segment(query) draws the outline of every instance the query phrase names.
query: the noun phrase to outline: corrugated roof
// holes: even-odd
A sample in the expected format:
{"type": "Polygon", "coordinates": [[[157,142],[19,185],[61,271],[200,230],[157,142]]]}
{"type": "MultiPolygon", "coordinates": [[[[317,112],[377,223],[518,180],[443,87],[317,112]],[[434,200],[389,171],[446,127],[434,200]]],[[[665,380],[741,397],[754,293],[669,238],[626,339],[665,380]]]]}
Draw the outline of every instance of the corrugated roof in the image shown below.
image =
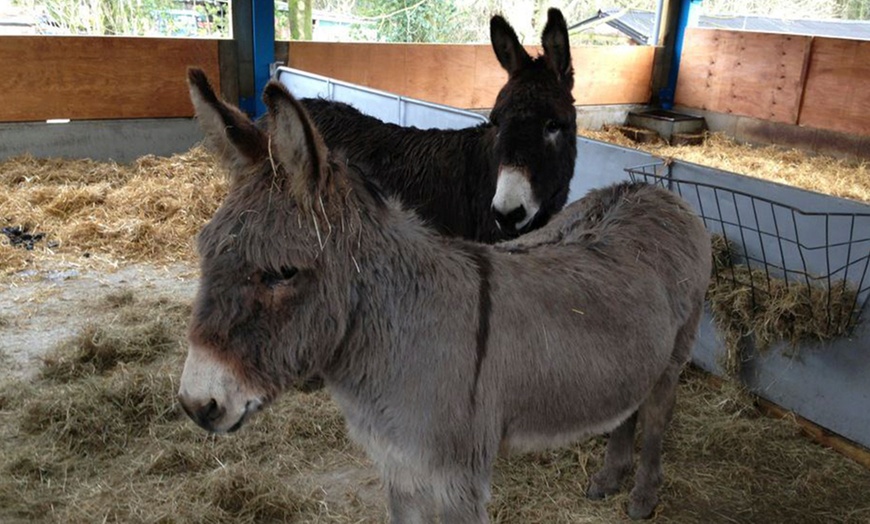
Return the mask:
{"type": "MultiPolygon", "coordinates": [[[[755,16],[701,15],[697,26],[703,28],[739,30],[842,38],[870,40],[870,21],[832,20],[786,19],[755,16]]],[[[595,21],[602,20],[608,25],[624,33],[639,44],[646,44],[653,31],[655,16],[654,12],[632,9],[625,10],[613,8],[599,11],[597,15],[577,24],[572,25],[572,29],[590,25],[595,21]]]]}

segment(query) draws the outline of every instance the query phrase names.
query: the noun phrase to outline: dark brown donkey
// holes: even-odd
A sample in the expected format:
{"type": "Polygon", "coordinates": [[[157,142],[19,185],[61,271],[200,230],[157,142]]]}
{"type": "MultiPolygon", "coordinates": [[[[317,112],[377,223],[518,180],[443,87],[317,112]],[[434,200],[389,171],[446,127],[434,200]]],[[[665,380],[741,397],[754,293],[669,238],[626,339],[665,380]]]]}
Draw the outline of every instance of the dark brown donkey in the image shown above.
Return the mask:
{"type": "Polygon", "coordinates": [[[549,225],[508,245],[488,246],[440,236],[395,200],[382,198],[359,174],[332,160],[303,108],[279,83],[270,84],[263,95],[269,110],[267,132],[262,132],[236,110],[218,101],[201,71],[190,74],[191,95],[205,133],[234,175],[229,195],[198,237],[201,279],[189,330],[189,351],[180,382],[179,401],[194,421],[211,432],[233,431],[282,392],[313,375],[320,376],[346,418],[350,436],[363,446],[379,469],[388,491],[392,522],[428,522],[440,513],[442,523],[485,522],[492,466],[500,447],[524,450],[564,444],[595,434],[611,432],[603,469],[593,476],[589,497],[614,494],[631,471],[636,418],[642,422],[642,449],[628,508],[631,517],[649,517],[659,500],[662,438],[670,417],[679,371],[688,358],[697,329],[711,267],[709,238],[700,220],[680,198],[664,189],[641,184],[624,184],[597,191],[562,211],[549,225]]]}
{"type": "Polygon", "coordinates": [[[576,159],[576,113],[571,92],[574,80],[566,23],[559,9],[550,9],[542,38],[544,54],[536,58],[530,57],[505,19],[497,15],[491,19],[491,42],[497,58],[510,75],[497,97],[488,124],[460,130],[423,130],[384,123],[345,104],[318,99],[302,100],[330,149],[348,157],[349,162],[361,166],[388,195],[396,197],[442,233],[488,243],[515,237],[522,232],[540,227],[565,205],[576,159]]]}

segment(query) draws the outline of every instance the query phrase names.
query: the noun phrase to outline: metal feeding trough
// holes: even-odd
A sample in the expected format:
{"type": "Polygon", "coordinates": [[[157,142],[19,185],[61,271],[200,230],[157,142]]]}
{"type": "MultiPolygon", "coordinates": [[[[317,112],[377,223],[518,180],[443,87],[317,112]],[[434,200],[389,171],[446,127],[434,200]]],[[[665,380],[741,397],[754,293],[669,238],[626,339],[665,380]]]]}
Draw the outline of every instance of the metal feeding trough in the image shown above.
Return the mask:
{"type": "Polygon", "coordinates": [[[705,118],[662,109],[654,109],[636,112],[629,112],[628,117],[628,125],[637,128],[653,130],[669,143],[677,146],[676,142],[685,143],[692,143],[692,137],[698,137],[699,141],[703,138],[702,134],[706,127],[705,118]]]}

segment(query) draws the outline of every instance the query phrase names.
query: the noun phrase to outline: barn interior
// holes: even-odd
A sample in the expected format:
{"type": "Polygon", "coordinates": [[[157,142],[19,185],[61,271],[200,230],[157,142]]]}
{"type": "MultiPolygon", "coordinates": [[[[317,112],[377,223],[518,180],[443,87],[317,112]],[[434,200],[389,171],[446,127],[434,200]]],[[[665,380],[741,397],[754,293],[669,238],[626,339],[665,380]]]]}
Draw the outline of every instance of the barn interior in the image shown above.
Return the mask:
{"type": "MultiPolygon", "coordinates": [[[[186,327],[198,274],[193,239],[228,191],[224,174],[203,146],[185,81],[188,66],[204,68],[224,98],[256,117],[264,112],[258,93],[274,77],[298,94],[345,98],[383,119],[420,127],[461,127],[483,123],[506,76],[488,44],[395,44],[275,39],[275,1],[232,1],[232,38],[185,38],[0,34],[0,187],[0,363],[6,372],[0,382],[0,522],[381,522],[386,516],[383,489],[369,459],[348,439],[340,412],[325,393],[287,395],[239,434],[226,437],[207,436],[187,421],[174,399],[186,347],[186,327]]],[[[661,522],[865,522],[870,520],[870,371],[868,305],[870,291],[870,92],[870,33],[824,34],[764,26],[751,30],[705,25],[695,15],[696,0],[663,0],[652,17],[604,10],[577,28],[603,24],[621,31],[619,45],[572,45],[578,125],[578,156],[568,201],[579,199],[591,189],[630,179],[660,184],[684,196],[722,241],[693,360],[682,376],[674,420],[665,440],[666,479],[655,519],[661,522]],[[676,126],[689,120],[702,128],[676,126]]],[[[583,496],[589,477],[602,463],[606,437],[555,450],[505,457],[497,463],[489,514],[494,522],[620,522],[626,520],[626,493],[596,503],[583,496]]]]}

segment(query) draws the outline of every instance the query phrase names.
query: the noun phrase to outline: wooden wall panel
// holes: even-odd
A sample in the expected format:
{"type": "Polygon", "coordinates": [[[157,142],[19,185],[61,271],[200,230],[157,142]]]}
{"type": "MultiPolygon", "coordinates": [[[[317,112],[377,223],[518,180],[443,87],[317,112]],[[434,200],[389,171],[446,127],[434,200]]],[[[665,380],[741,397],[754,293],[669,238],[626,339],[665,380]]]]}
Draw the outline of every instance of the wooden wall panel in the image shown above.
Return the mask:
{"type": "Polygon", "coordinates": [[[215,87],[219,89],[218,40],[102,37],[69,37],[3,36],[0,40],[0,89],[3,101],[0,105],[0,121],[36,121],[57,118],[82,119],[102,119],[188,117],[193,115],[186,82],[186,67],[193,65],[203,68],[208,74],[215,87]]]}
{"type": "Polygon", "coordinates": [[[689,29],[685,37],[676,92],[676,104],[718,112],[752,117],[776,122],[796,124],[798,120],[802,91],[811,49],[812,37],[793,35],[757,33],[723,30],[689,29]]]}
{"type": "Polygon", "coordinates": [[[498,92],[508,79],[508,74],[497,61],[491,46],[487,45],[474,46],[474,79],[470,103],[458,107],[477,108],[492,108],[498,92]]]}
{"type": "Polygon", "coordinates": [[[575,69],[575,82],[574,95],[578,104],[587,105],[637,103],[649,103],[651,94],[652,71],[655,48],[651,46],[608,46],[606,47],[586,47],[572,48],[572,58],[575,69]]]}
{"type": "Polygon", "coordinates": [[[415,94],[410,96],[421,98],[456,107],[470,107],[475,85],[476,55],[473,47],[462,45],[444,45],[442,46],[407,46],[405,53],[405,92],[415,94]]]}
{"type": "MultiPolygon", "coordinates": [[[[368,49],[368,62],[358,64],[364,73],[363,77],[365,81],[361,84],[387,91],[392,91],[392,85],[400,85],[404,90],[406,81],[405,66],[405,54],[404,49],[385,45],[376,47],[370,47],[363,44],[359,45],[368,49]]],[[[336,74],[340,75],[341,71],[337,69],[336,74]]]]}
{"type": "MultiPolygon", "coordinates": [[[[291,67],[416,98],[463,108],[487,108],[492,106],[499,90],[507,80],[507,74],[498,63],[490,45],[388,44],[294,42],[290,43],[289,63],[291,67]]],[[[654,49],[650,47],[626,47],[572,48],[572,55],[576,71],[574,95],[578,104],[647,103],[650,97],[650,87],[654,49]]],[[[536,47],[526,47],[532,55],[539,53],[536,47]]]]}
{"type": "Polygon", "coordinates": [[[799,121],[801,125],[861,135],[870,136],[870,41],[821,38],[815,38],[813,45],[813,50],[807,75],[803,104],[799,121]]]}

